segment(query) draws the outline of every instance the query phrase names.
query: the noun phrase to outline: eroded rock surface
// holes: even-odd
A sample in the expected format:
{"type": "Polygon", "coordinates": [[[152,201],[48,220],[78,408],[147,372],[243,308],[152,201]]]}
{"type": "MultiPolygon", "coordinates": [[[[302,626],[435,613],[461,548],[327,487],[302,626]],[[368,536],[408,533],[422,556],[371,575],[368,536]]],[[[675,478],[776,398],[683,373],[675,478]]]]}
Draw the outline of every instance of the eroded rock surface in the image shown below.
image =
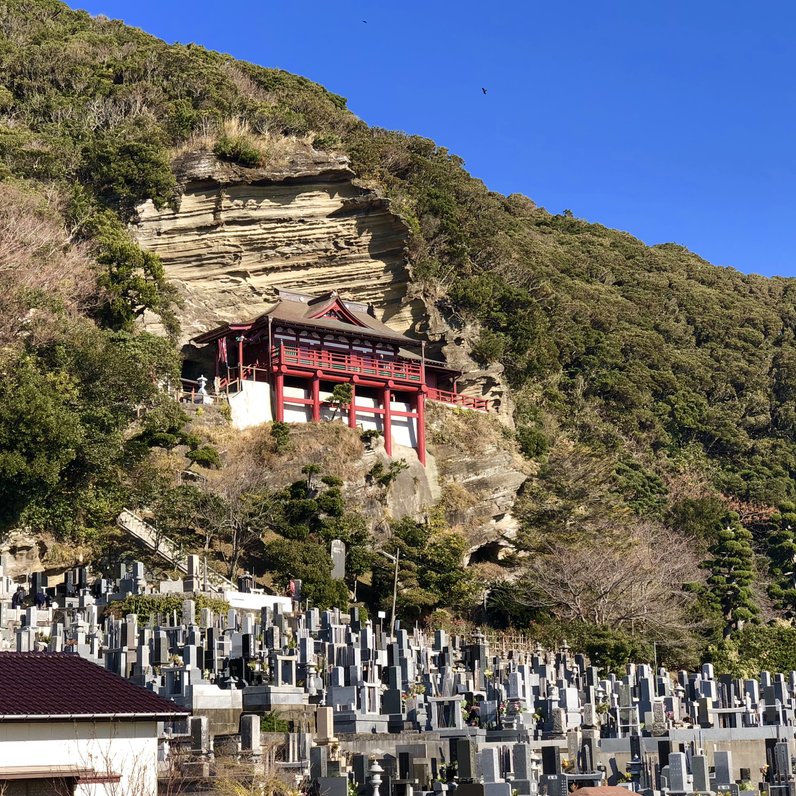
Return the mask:
{"type": "Polygon", "coordinates": [[[45,567],[42,558],[46,552],[46,546],[43,540],[35,535],[23,530],[13,530],[0,543],[0,561],[2,565],[2,574],[13,579],[19,579],[34,572],[44,571],[45,567]]]}
{"type": "MultiPolygon", "coordinates": [[[[379,317],[398,331],[426,335],[450,364],[464,372],[459,385],[465,393],[490,397],[503,423],[510,425],[512,407],[500,364],[483,370],[468,354],[480,331],[445,310],[445,295],[433,295],[411,282],[407,266],[407,226],[378,193],[358,185],[345,159],[305,150],[278,168],[250,169],[223,161],[208,153],[189,153],[174,164],[183,191],[178,207],[157,209],[150,201],[139,208],[139,219],[133,233],[143,247],[160,255],[169,277],[185,300],[181,315],[183,342],[224,321],[245,320],[258,316],[274,296],[275,285],[313,292],[336,289],[345,297],[372,303],[379,317]]],[[[388,462],[382,451],[349,461],[344,474],[346,498],[363,514],[378,537],[390,520],[409,515],[420,519],[442,499],[449,522],[465,533],[474,557],[489,546],[506,547],[517,529],[511,512],[516,496],[527,477],[527,466],[493,420],[482,415],[429,406],[430,453],[428,467],[420,466],[413,451],[395,451],[396,458],[405,458],[408,466],[387,490],[370,483],[367,473],[377,460],[388,462]]],[[[286,473],[287,483],[298,475],[286,473]]]]}
{"type": "Polygon", "coordinates": [[[427,415],[429,424],[429,449],[434,457],[441,489],[442,502],[449,524],[464,533],[470,546],[470,555],[480,560],[479,550],[492,546],[498,559],[500,550],[509,548],[518,528],[518,523],[512,512],[518,493],[533,470],[533,465],[520,455],[513,440],[501,428],[495,417],[475,412],[450,410],[442,406],[431,404],[427,415]]]}
{"type": "Polygon", "coordinates": [[[503,424],[514,429],[513,415],[514,405],[505,377],[503,364],[495,363],[485,367],[476,362],[470,354],[473,344],[480,336],[480,327],[475,323],[470,322],[452,312],[449,300],[439,286],[412,284],[409,289],[411,298],[426,309],[422,332],[436,347],[441,355],[450,366],[463,374],[458,380],[458,392],[491,400],[491,409],[503,424]]]}
{"type": "MultiPolygon", "coordinates": [[[[169,279],[176,285],[185,303],[181,315],[183,342],[221,322],[251,319],[261,313],[274,295],[275,285],[311,292],[336,289],[346,298],[373,303],[379,318],[397,330],[407,333],[423,314],[422,301],[406,301],[408,274],[406,264],[407,225],[390,209],[389,202],[375,192],[357,185],[345,159],[314,152],[299,152],[280,168],[250,169],[221,161],[208,152],[185,155],[174,166],[183,191],[178,207],[156,209],[151,200],[140,206],[133,234],[143,247],[160,255],[169,279]]],[[[150,328],[158,323],[147,319],[150,328]]]]}

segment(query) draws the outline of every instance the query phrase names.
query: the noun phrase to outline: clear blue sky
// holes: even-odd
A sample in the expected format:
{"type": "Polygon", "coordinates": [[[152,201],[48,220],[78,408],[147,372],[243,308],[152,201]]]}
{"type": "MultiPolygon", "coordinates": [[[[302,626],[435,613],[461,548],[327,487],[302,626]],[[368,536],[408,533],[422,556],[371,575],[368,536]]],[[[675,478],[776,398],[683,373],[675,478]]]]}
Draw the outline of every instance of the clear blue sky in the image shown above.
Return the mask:
{"type": "Polygon", "coordinates": [[[524,193],[554,213],[569,207],[576,216],[631,232],[650,244],[675,240],[716,263],[762,274],[796,275],[796,4],[791,1],[741,2],[733,0],[579,0],[427,1],[407,0],[279,0],[70,0],[71,5],[128,22],[168,41],[193,42],[260,64],[304,75],[347,97],[351,110],[368,123],[429,137],[464,158],[468,170],[495,191],[524,193]]]}

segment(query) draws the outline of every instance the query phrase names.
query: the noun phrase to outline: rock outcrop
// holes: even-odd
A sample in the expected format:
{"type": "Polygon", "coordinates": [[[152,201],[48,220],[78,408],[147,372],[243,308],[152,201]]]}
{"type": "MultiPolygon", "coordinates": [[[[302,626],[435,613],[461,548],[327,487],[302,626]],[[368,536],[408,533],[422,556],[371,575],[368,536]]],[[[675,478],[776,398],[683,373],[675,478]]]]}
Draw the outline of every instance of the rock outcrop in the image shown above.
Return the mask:
{"type": "Polygon", "coordinates": [[[449,524],[459,529],[469,541],[471,562],[501,559],[502,550],[509,548],[518,528],[518,523],[512,512],[518,494],[535,467],[520,455],[513,440],[493,417],[476,412],[450,410],[445,406],[430,404],[427,416],[429,428],[429,451],[434,458],[441,495],[441,504],[449,524]]]}
{"type": "MultiPolygon", "coordinates": [[[[139,207],[134,233],[141,246],[160,255],[170,281],[177,286],[184,303],[180,318],[184,342],[222,322],[255,318],[273,297],[276,285],[317,292],[335,288],[345,297],[374,304],[378,316],[398,331],[424,334],[453,367],[461,370],[460,391],[491,398],[502,422],[511,426],[511,404],[500,365],[482,369],[467,353],[480,331],[448,310],[445,296],[411,283],[407,259],[408,227],[381,195],[358,184],[346,160],[310,150],[296,151],[284,166],[252,169],[225,162],[206,152],[187,154],[174,163],[182,193],[177,208],[156,208],[150,201],[139,207]]],[[[408,465],[387,490],[372,483],[367,473],[377,462],[388,463],[382,448],[362,457],[362,450],[347,449],[343,471],[346,496],[378,535],[390,519],[409,515],[420,518],[441,502],[450,524],[466,535],[473,561],[497,560],[517,529],[511,508],[527,476],[527,466],[493,417],[429,406],[429,466],[422,468],[412,450],[394,452],[395,458],[404,458],[408,465]]],[[[316,440],[301,441],[309,448],[280,476],[272,469],[273,486],[285,485],[300,476],[300,464],[322,455],[309,449],[325,437],[321,433],[316,440]]],[[[323,471],[336,474],[334,462],[327,462],[323,471]]]]}
{"type": "MultiPolygon", "coordinates": [[[[184,303],[181,315],[183,342],[221,322],[255,318],[274,295],[274,286],[287,286],[312,293],[335,288],[346,298],[373,303],[379,318],[400,332],[409,332],[424,314],[421,300],[407,301],[407,226],[390,208],[389,202],[374,191],[358,185],[345,159],[311,151],[298,151],[282,167],[246,168],[220,160],[209,152],[186,154],[173,164],[183,193],[176,207],[156,208],[150,200],[138,208],[138,221],[131,231],[141,246],[161,256],[168,278],[178,289],[184,303]]],[[[157,319],[144,319],[151,329],[157,319]]]]}
{"type": "Polygon", "coordinates": [[[503,364],[496,362],[484,366],[475,361],[471,354],[473,346],[480,336],[481,328],[477,323],[458,314],[439,283],[411,283],[408,288],[409,301],[424,307],[423,322],[417,327],[432,344],[432,351],[441,356],[452,368],[462,373],[457,381],[458,392],[478,397],[488,398],[491,403],[491,409],[505,426],[514,429],[514,404],[505,377],[503,364]]]}
{"type": "Polygon", "coordinates": [[[33,572],[45,571],[43,560],[47,550],[46,544],[42,538],[26,531],[18,529],[9,533],[0,543],[0,562],[3,575],[16,579],[21,578],[33,572]]]}

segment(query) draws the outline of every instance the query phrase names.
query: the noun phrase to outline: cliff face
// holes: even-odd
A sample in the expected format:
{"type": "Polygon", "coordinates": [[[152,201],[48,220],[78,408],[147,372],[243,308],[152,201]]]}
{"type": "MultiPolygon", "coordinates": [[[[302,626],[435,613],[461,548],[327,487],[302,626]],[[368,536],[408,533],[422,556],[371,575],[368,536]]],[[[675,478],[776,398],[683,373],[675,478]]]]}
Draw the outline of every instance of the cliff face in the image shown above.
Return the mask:
{"type": "Polygon", "coordinates": [[[430,402],[427,415],[430,453],[435,461],[435,479],[439,485],[440,504],[448,524],[464,534],[470,546],[470,563],[501,560],[503,549],[510,547],[519,525],[512,512],[519,493],[529,476],[535,474],[536,466],[521,456],[512,437],[497,417],[476,412],[458,411],[430,402]]]}
{"type": "MultiPolygon", "coordinates": [[[[483,371],[467,354],[470,341],[478,336],[478,328],[455,328],[441,309],[445,299],[410,283],[407,262],[408,228],[383,197],[357,184],[345,160],[318,152],[297,152],[280,168],[251,169],[232,164],[205,152],[185,155],[174,164],[182,192],[178,207],[157,209],[150,201],[138,208],[138,222],[132,231],[141,246],[160,255],[170,281],[177,286],[184,301],[181,317],[183,342],[221,322],[250,319],[261,313],[279,285],[317,293],[334,287],[345,297],[373,303],[379,318],[401,332],[420,331],[438,345],[450,363],[464,372],[459,388],[473,395],[490,395],[502,421],[510,423],[511,405],[502,383],[502,365],[483,371]]],[[[473,412],[460,413],[429,405],[430,456],[427,468],[422,467],[410,449],[395,451],[396,458],[405,458],[408,465],[388,491],[368,484],[367,472],[385,453],[352,455],[339,475],[345,479],[347,496],[378,533],[390,518],[422,517],[441,501],[447,520],[467,537],[471,553],[478,561],[496,557],[516,531],[510,509],[527,475],[522,460],[491,418],[473,412]]],[[[308,447],[274,484],[283,486],[300,477],[300,466],[307,461],[318,461],[326,431],[296,430],[308,447]]],[[[323,469],[336,475],[331,461],[323,469]]]]}
{"type": "Polygon", "coordinates": [[[305,477],[301,469],[308,461],[317,465],[322,473],[342,479],[347,506],[361,515],[378,540],[384,537],[391,520],[409,516],[419,520],[436,513],[467,539],[469,560],[474,563],[500,560],[503,550],[511,546],[518,524],[511,513],[519,491],[535,467],[520,456],[513,441],[495,417],[476,412],[456,410],[430,401],[427,406],[429,453],[426,467],[420,464],[413,449],[394,445],[393,460],[402,459],[407,467],[386,487],[368,476],[376,464],[389,465],[381,440],[374,441],[372,451],[364,447],[359,433],[338,422],[292,425],[289,452],[279,454],[272,450],[269,428],[260,425],[238,433],[225,426],[216,444],[226,450],[226,472],[249,478],[259,467],[264,474],[270,489],[281,489],[305,477]]]}
{"type": "MultiPolygon", "coordinates": [[[[501,364],[483,370],[467,355],[468,341],[478,338],[478,329],[454,328],[438,306],[440,298],[411,284],[407,264],[408,227],[381,195],[358,184],[345,159],[310,150],[298,150],[279,166],[247,168],[220,159],[208,152],[187,153],[173,164],[182,192],[177,206],[158,209],[149,200],[138,208],[138,221],[131,231],[141,246],[160,255],[169,280],[177,287],[184,303],[180,312],[183,342],[225,321],[250,320],[261,313],[279,285],[312,293],[336,288],[344,297],[373,304],[378,317],[398,331],[410,334],[418,330],[438,345],[448,361],[464,373],[459,384],[460,392],[489,397],[502,420],[510,425],[512,405],[504,387],[501,364]]],[[[159,331],[159,320],[155,316],[143,318],[149,331],[159,331]]]]}
{"type": "Polygon", "coordinates": [[[141,246],[160,255],[170,281],[176,285],[185,303],[181,313],[183,341],[222,322],[251,319],[263,311],[264,303],[274,298],[274,286],[288,286],[308,292],[336,289],[346,298],[373,303],[379,318],[401,332],[408,332],[423,315],[422,301],[407,299],[406,224],[390,210],[389,203],[373,191],[357,185],[345,159],[314,152],[296,152],[284,166],[255,169],[233,165],[205,152],[185,155],[174,164],[183,191],[177,207],[156,209],[150,200],[138,208],[138,222],[132,231],[141,246]]]}

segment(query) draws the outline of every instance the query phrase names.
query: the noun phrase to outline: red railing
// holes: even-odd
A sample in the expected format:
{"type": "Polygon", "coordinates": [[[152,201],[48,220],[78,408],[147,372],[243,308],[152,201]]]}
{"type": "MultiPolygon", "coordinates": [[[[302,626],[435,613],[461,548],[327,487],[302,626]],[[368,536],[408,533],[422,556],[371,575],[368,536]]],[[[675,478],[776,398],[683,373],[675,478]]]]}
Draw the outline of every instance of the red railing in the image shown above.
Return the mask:
{"type": "Polygon", "coordinates": [[[297,347],[282,344],[273,350],[273,364],[304,368],[319,369],[349,375],[359,375],[419,384],[422,383],[422,366],[418,363],[397,359],[379,359],[353,354],[333,352],[323,348],[297,347]]]}
{"type": "Polygon", "coordinates": [[[487,412],[489,411],[489,400],[484,398],[475,397],[434,388],[428,388],[427,397],[428,399],[451,405],[473,410],[487,412]]]}
{"type": "MultiPolygon", "coordinates": [[[[241,370],[237,367],[228,369],[228,375],[220,379],[218,385],[219,392],[238,392],[241,388],[241,370]]],[[[246,365],[243,368],[243,381],[268,381],[268,368],[246,365]]]]}
{"type": "MultiPolygon", "coordinates": [[[[280,344],[272,349],[272,364],[316,370],[317,369],[348,375],[359,375],[418,384],[422,384],[423,372],[422,364],[400,359],[378,359],[359,355],[334,352],[320,348],[303,347],[280,344]]],[[[490,408],[490,400],[435,388],[428,388],[427,399],[466,409],[488,412],[490,408]]],[[[219,392],[235,393],[241,389],[241,380],[268,381],[269,369],[245,364],[242,370],[236,367],[229,369],[227,377],[219,379],[219,392]]]]}

